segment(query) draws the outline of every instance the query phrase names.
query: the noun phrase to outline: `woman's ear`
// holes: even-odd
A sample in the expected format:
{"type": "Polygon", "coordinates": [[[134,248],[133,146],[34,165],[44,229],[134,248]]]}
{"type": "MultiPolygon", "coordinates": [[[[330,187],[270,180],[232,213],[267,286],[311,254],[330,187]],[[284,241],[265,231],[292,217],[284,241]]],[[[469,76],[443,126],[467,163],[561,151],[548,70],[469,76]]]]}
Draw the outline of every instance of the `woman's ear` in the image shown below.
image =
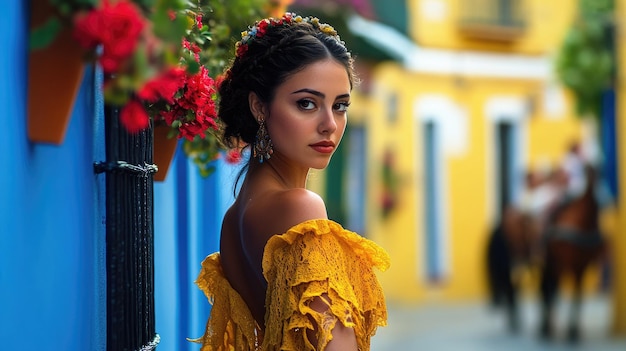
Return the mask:
{"type": "Polygon", "coordinates": [[[255,92],[249,92],[249,103],[250,111],[255,119],[258,120],[267,118],[267,111],[265,103],[261,100],[255,92]]]}

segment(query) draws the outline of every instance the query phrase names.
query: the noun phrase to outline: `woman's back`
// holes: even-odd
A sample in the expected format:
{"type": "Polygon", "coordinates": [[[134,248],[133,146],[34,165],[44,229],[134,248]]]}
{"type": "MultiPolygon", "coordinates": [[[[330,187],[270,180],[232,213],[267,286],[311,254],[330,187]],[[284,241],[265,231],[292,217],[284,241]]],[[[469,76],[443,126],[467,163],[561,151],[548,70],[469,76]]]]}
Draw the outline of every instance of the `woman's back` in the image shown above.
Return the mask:
{"type": "Polygon", "coordinates": [[[265,301],[265,293],[267,284],[263,276],[262,261],[265,245],[271,236],[284,233],[293,226],[311,219],[327,219],[324,202],[318,195],[303,188],[289,188],[275,179],[270,172],[260,169],[254,169],[246,179],[235,202],[225,215],[220,240],[220,248],[222,264],[224,272],[234,289],[238,291],[246,302],[259,326],[264,327],[265,301]]]}
{"type": "Polygon", "coordinates": [[[265,290],[266,285],[263,279],[253,267],[247,256],[243,247],[240,221],[237,215],[236,208],[230,208],[224,218],[220,242],[220,257],[224,274],[232,286],[241,296],[249,308],[257,324],[262,328],[264,327],[264,303],[265,295],[259,293],[265,290]]]}

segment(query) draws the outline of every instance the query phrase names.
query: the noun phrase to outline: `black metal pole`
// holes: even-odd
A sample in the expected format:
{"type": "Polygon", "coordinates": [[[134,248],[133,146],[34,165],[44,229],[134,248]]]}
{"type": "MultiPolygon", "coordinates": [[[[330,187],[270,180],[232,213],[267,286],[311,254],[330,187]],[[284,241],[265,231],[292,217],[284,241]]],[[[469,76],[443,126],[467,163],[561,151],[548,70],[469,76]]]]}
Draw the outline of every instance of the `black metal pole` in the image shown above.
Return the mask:
{"type": "Polygon", "coordinates": [[[105,107],[105,118],[106,161],[96,164],[96,172],[106,172],[106,219],[107,303],[107,351],[147,351],[156,349],[159,337],[155,330],[154,283],[153,176],[156,169],[152,164],[153,142],[153,132],[151,128],[131,135],[119,124],[119,109],[115,107],[105,107]]]}

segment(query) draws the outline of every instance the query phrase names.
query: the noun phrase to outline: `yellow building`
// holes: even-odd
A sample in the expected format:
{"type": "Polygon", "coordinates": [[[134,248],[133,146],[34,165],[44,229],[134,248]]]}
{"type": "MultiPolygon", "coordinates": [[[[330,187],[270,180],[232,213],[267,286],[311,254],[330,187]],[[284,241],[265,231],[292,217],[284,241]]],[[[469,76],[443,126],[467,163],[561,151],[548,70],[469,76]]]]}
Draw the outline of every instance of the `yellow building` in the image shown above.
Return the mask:
{"type": "Polygon", "coordinates": [[[504,204],[518,202],[524,185],[524,174],[528,169],[539,170],[558,165],[572,140],[593,140],[594,128],[576,117],[571,95],[558,84],[553,67],[553,58],[576,12],[576,2],[571,0],[542,1],[538,0],[410,0],[383,2],[388,16],[399,15],[395,28],[358,16],[351,17],[348,22],[351,31],[360,33],[371,44],[396,59],[370,66],[364,75],[366,87],[355,97],[344,147],[349,156],[334,163],[325,175],[313,174],[312,186],[325,194],[331,213],[385,247],[392,257],[392,268],[381,276],[389,300],[418,303],[434,300],[483,299],[486,293],[485,254],[487,238],[504,204]],[[358,217],[361,210],[368,215],[358,217]]]}
{"type": "MultiPolygon", "coordinates": [[[[485,291],[485,250],[488,233],[499,217],[502,206],[519,201],[526,169],[557,165],[572,139],[580,138],[585,131],[574,115],[570,96],[556,83],[551,60],[575,12],[574,1],[491,1],[415,0],[407,2],[409,41],[403,41],[402,37],[385,37],[384,42],[401,57],[400,63],[384,64],[376,68],[372,79],[375,85],[367,119],[372,163],[382,159],[384,152],[393,153],[397,161],[395,172],[398,183],[397,206],[386,218],[371,217],[368,226],[375,239],[389,250],[393,259],[393,268],[383,278],[389,298],[410,301],[420,301],[432,298],[461,299],[482,297],[485,291]]],[[[381,190],[374,187],[368,202],[374,212],[381,190]]],[[[374,185],[382,183],[375,167],[368,177],[374,185]]],[[[374,23],[364,21],[360,26],[371,25],[370,33],[378,33],[374,23]]]]}

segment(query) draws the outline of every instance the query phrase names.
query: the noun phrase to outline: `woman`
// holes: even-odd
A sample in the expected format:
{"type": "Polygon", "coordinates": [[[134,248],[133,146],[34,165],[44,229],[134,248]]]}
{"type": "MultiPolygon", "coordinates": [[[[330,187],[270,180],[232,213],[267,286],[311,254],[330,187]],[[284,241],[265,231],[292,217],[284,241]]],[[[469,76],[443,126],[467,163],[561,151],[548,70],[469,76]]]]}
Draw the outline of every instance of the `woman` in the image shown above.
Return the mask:
{"type": "Polygon", "coordinates": [[[345,131],[351,90],[354,82],[353,59],[332,27],[313,18],[288,13],[280,19],[263,19],[242,34],[242,40],[236,44],[236,56],[219,89],[220,98],[219,115],[225,126],[223,138],[228,146],[250,145],[252,150],[246,173],[235,201],[225,215],[221,232],[220,252],[206,257],[197,283],[213,304],[205,335],[196,341],[203,343],[203,350],[366,350],[377,327],[386,324],[386,309],[382,291],[372,268],[387,269],[389,256],[375,244],[329,220],[323,199],[305,188],[309,168],[326,168],[345,131]]]}

